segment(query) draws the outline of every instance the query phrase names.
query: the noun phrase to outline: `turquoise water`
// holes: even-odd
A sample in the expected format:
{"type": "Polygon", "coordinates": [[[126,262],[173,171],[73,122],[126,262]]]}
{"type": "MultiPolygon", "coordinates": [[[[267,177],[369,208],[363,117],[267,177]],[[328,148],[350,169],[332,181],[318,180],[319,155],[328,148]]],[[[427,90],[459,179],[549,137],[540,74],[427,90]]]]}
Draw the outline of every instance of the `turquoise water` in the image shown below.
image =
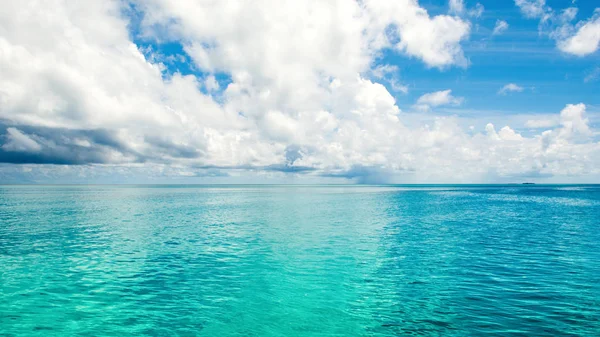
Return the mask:
{"type": "Polygon", "coordinates": [[[322,187],[272,186],[0,186],[0,336],[498,336],[600,336],[600,186],[511,186],[416,186],[412,187],[326,186],[322,187]]]}

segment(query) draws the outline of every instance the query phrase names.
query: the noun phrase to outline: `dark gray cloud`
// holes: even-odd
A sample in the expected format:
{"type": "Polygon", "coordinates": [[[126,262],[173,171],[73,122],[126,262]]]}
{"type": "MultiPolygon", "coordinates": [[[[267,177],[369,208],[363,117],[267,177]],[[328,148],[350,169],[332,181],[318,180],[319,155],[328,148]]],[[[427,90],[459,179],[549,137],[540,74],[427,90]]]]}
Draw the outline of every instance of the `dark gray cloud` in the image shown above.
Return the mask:
{"type": "MultiPolygon", "coordinates": [[[[17,125],[4,121],[0,121],[0,163],[21,164],[43,164],[76,165],[153,162],[162,163],[174,158],[192,159],[204,156],[204,149],[173,143],[169,139],[158,136],[147,136],[143,138],[148,146],[148,154],[137,152],[120,139],[116,133],[105,129],[85,130],[78,130],[25,125],[17,125]]],[[[297,145],[289,145],[285,150],[285,156],[283,163],[268,165],[242,165],[228,166],[206,165],[191,165],[195,171],[194,177],[227,177],[230,170],[263,171],[303,174],[320,171],[314,167],[297,165],[293,164],[303,157],[304,149],[297,145]]],[[[318,172],[321,177],[350,179],[363,184],[377,184],[390,182],[391,171],[377,167],[357,165],[347,170],[332,172],[318,172]]]]}
{"type": "Polygon", "coordinates": [[[200,157],[203,153],[200,150],[190,146],[177,144],[174,143],[165,138],[156,136],[147,136],[144,138],[146,142],[154,147],[154,150],[160,152],[166,156],[173,158],[184,158],[191,159],[200,157]]]}
{"type": "MultiPolygon", "coordinates": [[[[149,147],[148,153],[141,153],[134,150],[118,137],[115,132],[103,129],[81,130],[25,125],[18,125],[0,119],[0,163],[21,164],[46,164],[69,165],[103,164],[116,163],[166,162],[171,158],[193,159],[204,156],[204,149],[186,145],[176,144],[166,138],[158,136],[147,136],[143,138],[149,147]]],[[[300,146],[292,145],[285,150],[285,163],[262,166],[245,165],[233,166],[198,165],[191,166],[199,170],[197,176],[219,177],[229,175],[224,171],[231,170],[266,171],[289,173],[303,173],[315,171],[313,167],[293,165],[296,160],[302,158],[300,146]]]]}
{"type": "Polygon", "coordinates": [[[49,164],[72,165],[117,163],[166,162],[165,158],[179,158],[188,159],[197,158],[203,155],[203,150],[186,145],[176,144],[163,137],[155,136],[147,136],[143,138],[150,149],[145,153],[141,153],[133,149],[126,143],[119,138],[116,132],[104,129],[72,129],[13,124],[4,120],[0,120],[0,163],[27,164],[49,164]]]}
{"type": "Polygon", "coordinates": [[[123,161],[134,162],[145,162],[146,157],[135,151],[122,141],[112,132],[103,129],[87,130],[77,130],[62,128],[56,128],[26,125],[15,125],[5,121],[0,121],[0,162],[18,164],[56,164],[67,165],[100,164],[115,162],[115,154],[127,159],[123,161]]]}

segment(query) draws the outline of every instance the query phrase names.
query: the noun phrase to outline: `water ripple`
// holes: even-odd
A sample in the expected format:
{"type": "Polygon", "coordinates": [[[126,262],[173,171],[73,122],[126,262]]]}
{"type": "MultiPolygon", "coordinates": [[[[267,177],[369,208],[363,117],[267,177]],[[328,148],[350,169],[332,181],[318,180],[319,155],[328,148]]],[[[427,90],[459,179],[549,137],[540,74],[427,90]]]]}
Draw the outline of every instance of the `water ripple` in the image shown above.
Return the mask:
{"type": "Polygon", "coordinates": [[[132,335],[171,336],[600,336],[600,187],[510,186],[265,187],[137,186],[0,186],[0,336],[99,336],[132,335]]]}

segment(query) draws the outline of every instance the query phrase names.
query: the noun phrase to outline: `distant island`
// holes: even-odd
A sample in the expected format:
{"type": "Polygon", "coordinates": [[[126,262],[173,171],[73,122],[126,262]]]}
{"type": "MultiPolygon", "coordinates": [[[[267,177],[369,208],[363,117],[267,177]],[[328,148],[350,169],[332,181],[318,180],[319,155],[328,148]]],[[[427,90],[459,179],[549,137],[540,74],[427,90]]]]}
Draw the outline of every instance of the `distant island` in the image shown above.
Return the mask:
{"type": "Polygon", "coordinates": [[[525,185],[535,185],[535,183],[529,182],[525,182],[521,184],[525,185]]]}

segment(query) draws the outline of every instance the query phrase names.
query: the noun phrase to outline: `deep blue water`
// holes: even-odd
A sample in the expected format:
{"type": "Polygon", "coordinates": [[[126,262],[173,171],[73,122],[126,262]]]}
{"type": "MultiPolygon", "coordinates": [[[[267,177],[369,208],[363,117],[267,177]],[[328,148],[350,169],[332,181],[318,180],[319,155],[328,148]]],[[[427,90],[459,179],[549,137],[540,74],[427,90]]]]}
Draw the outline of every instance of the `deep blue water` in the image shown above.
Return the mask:
{"type": "Polygon", "coordinates": [[[0,186],[0,336],[498,336],[600,336],[600,186],[538,186],[509,185],[505,186],[57,186],[0,186]]]}

